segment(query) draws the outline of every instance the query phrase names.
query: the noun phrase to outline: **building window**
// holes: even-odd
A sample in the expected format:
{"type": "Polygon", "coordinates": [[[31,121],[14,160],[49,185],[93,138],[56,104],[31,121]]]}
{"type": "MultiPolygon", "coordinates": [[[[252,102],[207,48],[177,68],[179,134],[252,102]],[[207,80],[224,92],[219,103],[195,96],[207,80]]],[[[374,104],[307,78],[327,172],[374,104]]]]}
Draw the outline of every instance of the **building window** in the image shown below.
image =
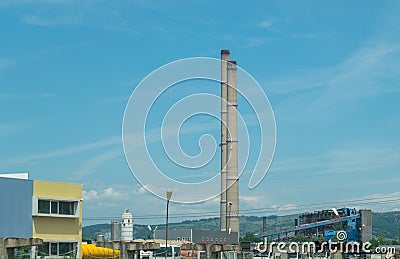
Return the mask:
{"type": "Polygon", "coordinates": [[[68,201],[54,200],[40,199],[40,197],[37,201],[37,213],[40,214],[44,214],[52,216],[77,216],[76,213],[77,215],[78,202],[76,201],[68,201]]]}
{"type": "Polygon", "coordinates": [[[58,214],[59,210],[58,209],[58,201],[51,201],[51,214],[58,214]]]}
{"type": "Polygon", "coordinates": [[[44,242],[43,245],[37,247],[37,255],[41,257],[45,257],[47,256],[54,257],[52,256],[63,257],[70,256],[75,254],[75,251],[77,247],[77,243],[75,242],[44,242]]]}
{"type": "Polygon", "coordinates": [[[75,207],[74,204],[76,202],[70,202],[60,201],[59,204],[59,214],[66,215],[73,215],[75,214],[74,207],[75,207]]]}
{"type": "Polygon", "coordinates": [[[58,255],[58,243],[50,243],[50,255],[58,255]]]}
{"type": "Polygon", "coordinates": [[[60,255],[64,256],[69,254],[74,251],[74,244],[72,243],[59,243],[59,255],[60,255]]]}
{"type": "Polygon", "coordinates": [[[38,213],[40,213],[49,214],[50,212],[50,201],[46,200],[39,200],[38,203],[38,213]]]}
{"type": "Polygon", "coordinates": [[[38,247],[38,256],[49,256],[49,245],[51,244],[47,243],[43,243],[43,245],[39,246],[38,247]]]}

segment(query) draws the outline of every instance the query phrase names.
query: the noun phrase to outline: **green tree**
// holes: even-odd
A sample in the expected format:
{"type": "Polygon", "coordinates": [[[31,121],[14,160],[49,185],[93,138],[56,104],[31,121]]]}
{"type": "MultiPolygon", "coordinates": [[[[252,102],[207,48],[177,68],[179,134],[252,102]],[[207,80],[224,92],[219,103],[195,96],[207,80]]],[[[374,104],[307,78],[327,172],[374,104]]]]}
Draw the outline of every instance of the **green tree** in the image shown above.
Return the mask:
{"type": "Polygon", "coordinates": [[[260,242],[263,240],[260,238],[255,237],[254,233],[252,232],[246,232],[244,236],[242,237],[240,237],[240,241],[255,242],[260,242]]]}
{"type": "Polygon", "coordinates": [[[385,233],[383,232],[381,232],[377,238],[373,238],[371,241],[372,247],[374,248],[384,245],[388,245],[393,244],[393,242],[386,238],[385,233]]]}
{"type": "Polygon", "coordinates": [[[315,236],[311,237],[306,236],[302,235],[297,235],[293,237],[292,240],[294,242],[302,243],[303,242],[310,242],[319,241],[320,239],[320,238],[315,236]]]}
{"type": "Polygon", "coordinates": [[[14,258],[17,259],[29,259],[30,257],[31,247],[18,247],[20,248],[15,248],[14,253],[14,258]]]}

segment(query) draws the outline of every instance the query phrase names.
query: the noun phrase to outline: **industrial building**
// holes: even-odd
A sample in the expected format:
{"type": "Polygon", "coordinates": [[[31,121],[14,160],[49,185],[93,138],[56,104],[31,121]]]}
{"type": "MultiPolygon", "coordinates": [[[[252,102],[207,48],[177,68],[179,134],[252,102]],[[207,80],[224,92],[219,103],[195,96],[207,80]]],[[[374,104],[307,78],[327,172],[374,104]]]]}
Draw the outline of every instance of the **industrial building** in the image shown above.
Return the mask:
{"type": "Polygon", "coordinates": [[[362,210],[358,211],[353,208],[342,208],[337,210],[327,210],[315,211],[312,213],[305,213],[299,216],[299,218],[295,221],[295,225],[302,225],[329,221],[341,218],[340,222],[333,224],[327,224],[318,226],[313,228],[309,228],[298,231],[298,233],[308,236],[318,233],[318,235],[323,236],[328,240],[333,240],[337,230],[343,230],[347,232],[347,241],[370,241],[372,238],[372,233],[371,210],[362,210]]]}
{"type": "Polygon", "coordinates": [[[348,242],[346,241],[369,242],[372,238],[372,214],[371,210],[359,210],[347,208],[342,208],[337,210],[335,209],[316,211],[312,213],[305,213],[300,215],[294,222],[294,226],[268,231],[255,235],[259,237],[288,237],[288,234],[303,235],[311,237],[313,236],[324,237],[328,241],[332,241],[337,238],[336,235],[340,230],[344,233],[345,239],[339,241],[348,242]]]}
{"type": "MultiPolygon", "coordinates": [[[[82,184],[76,184],[35,180],[30,180],[26,173],[26,177],[10,178],[3,174],[0,178],[0,203],[2,208],[0,211],[0,221],[3,222],[0,232],[0,238],[21,238],[25,239],[36,238],[40,238],[44,242],[42,246],[32,248],[32,257],[53,257],[71,255],[79,258],[81,255],[82,231],[82,184]]],[[[8,176],[15,177],[13,174],[8,176]]]]}

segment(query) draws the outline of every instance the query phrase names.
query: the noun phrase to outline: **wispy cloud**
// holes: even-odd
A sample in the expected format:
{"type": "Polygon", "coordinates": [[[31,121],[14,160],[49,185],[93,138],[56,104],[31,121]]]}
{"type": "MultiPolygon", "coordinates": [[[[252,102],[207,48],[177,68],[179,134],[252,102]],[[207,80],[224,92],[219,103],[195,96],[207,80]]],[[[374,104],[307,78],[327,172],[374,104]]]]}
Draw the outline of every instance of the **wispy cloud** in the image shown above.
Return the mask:
{"type": "Polygon", "coordinates": [[[75,154],[91,150],[119,144],[121,143],[121,137],[116,136],[114,137],[110,137],[96,142],[67,147],[43,153],[33,154],[24,156],[8,158],[5,163],[24,163],[36,160],[57,157],[75,154]]]}
{"type": "Polygon", "coordinates": [[[268,84],[270,92],[280,95],[285,95],[285,99],[279,104],[285,114],[284,119],[289,120],[306,122],[307,118],[312,119],[315,124],[317,118],[331,120],[342,111],[348,113],[352,111],[356,108],[360,108],[360,102],[372,98],[385,94],[394,93],[400,93],[400,86],[396,83],[400,78],[396,68],[400,66],[400,43],[393,44],[383,43],[378,43],[374,44],[370,44],[356,51],[338,65],[321,69],[315,69],[299,71],[280,79],[272,80],[268,84]],[[290,110],[284,108],[290,106],[290,110]],[[299,116],[303,119],[298,120],[299,116]]]}
{"type": "Polygon", "coordinates": [[[275,24],[276,20],[277,19],[274,19],[270,20],[264,20],[257,24],[257,28],[258,27],[266,29],[270,29],[272,26],[273,25],[275,24]]]}
{"type": "Polygon", "coordinates": [[[4,7],[11,6],[28,5],[37,5],[48,4],[52,5],[65,4],[69,4],[77,1],[75,0],[4,0],[0,1],[0,7],[6,6],[4,7]]]}
{"type": "Polygon", "coordinates": [[[65,13],[61,14],[43,15],[39,14],[31,15],[23,15],[21,19],[25,23],[31,25],[43,27],[51,27],[59,25],[74,25],[78,24],[82,21],[83,17],[83,13],[82,13],[78,11],[77,12],[65,13]]]}
{"type": "Polygon", "coordinates": [[[63,45],[56,45],[58,46],[53,46],[45,49],[41,51],[38,51],[29,55],[29,58],[36,60],[44,56],[48,55],[61,51],[68,48],[71,48],[63,45]]]}
{"type": "Polygon", "coordinates": [[[16,61],[11,59],[3,58],[0,57],[0,71],[7,68],[14,66],[17,62],[16,61]]]}
{"type": "Polygon", "coordinates": [[[399,207],[400,209],[400,192],[393,192],[391,193],[377,193],[364,196],[357,199],[358,200],[359,200],[361,204],[360,205],[356,204],[355,208],[360,209],[365,209],[366,207],[376,212],[384,212],[398,210],[399,207]]]}
{"type": "Polygon", "coordinates": [[[109,204],[116,201],[122,201],[126,200],[129,196],[129,192],[121,191],[117,190],[112,187],[109,187],[105,189],[100,191],[96,190],[93,190],[83,191],[83,199],[87,202],[99,201],[100,200],[104,202],[109,204]]]}
{"type": "Polygon", "coordinates": [[[122,103],[126,104],[129,99],[129,96],[128,96],[120,95],[122,96],[118,96],[106,98],[102,98],[98,100],[98,103],[101,105],[112,105],[118,103],[122,103]]]}
{"type": "Polygon", "coordinates": [[[2,123],[4,124],[0,124],[0,137],[4,136],[7,137],[13,134],[16,134],[27,131],[27,130],[31,129],[32,125],[28,123],[2,123]]]}
{"type": "Polygon", "coordinates": [[[47,98],[51,98],[57,96],[53,93],[49,92],[44,92],[40,93],[33,94],[7,93],[0,93],[0,100],[19,100],[28,99],[47,98]]]}
{"type": "Polygon", "coordinates": [[[396,146],[390,146],[374,145],[370,143],[362,147],[345,147],[342,149],[335,149],[328,151],[316,156],[302,157],[287,159],[280,161],[276,161],[271,168],[271,173],[268,177],[268,180],[279,180],[286,181],[290,179],[296,180],[297,179],[307,177],[329,176],[336,175],[357,176],[357,174],[379,174],[381,177],[383,172],[391,173],[387,169],[400,166],[400,149],[396,146]],[[298,172],[304,172],[299,175],[298,172]]]}
{"type": "Polygon", "coordinates": [[[21,16],[21,20],[24,24],[49,28],[53,28],[62,25],[76,26],[85,24],[87,26],[93,27],[115,32],[129,34],[137,34],[137,31],[133,27],[128,24],[127,20],[117,9],[113,4],[105,1],[105,7],[97,5],[95,2],[89,1],[84,2],[82,1],[64,0],[49,4],[53,1],[43,1],[41,4],[52,8],[44,8],[39,11],[26,13],[21,16]]]}
{"type": "Polygon", "coordinates": [[[79,179],[83,179],[89,176],[94,174],[99,171],[100,167],[119,157],[123,155],[120,149],[114,149],[116,150],[112,150],[104,152],[103,152],[81,162],[81,163],[71,176],[74,180],[79,179]]]}
{"type": "Polygon", "coordinates": [[[293,75],[287,76],[283,79],[274,80],[269,83],[273,92],[283,94],[287,94],[292,92],[308,90],[317,88],[321,89],[332,90],[336,89],[336,91],[346,95],[351,94],[351,97],[362,97],[366,95],[371,95],[384,92],[384,93],[394,91],[399,92],[400,89],[391,84],[392,80],[388,81],[382,80],[386,78],[388,79],[396,75],[393,65],[400,63],[396,56],[400,54],[400,44],[374,44],[358,50],[351,55],[340,64],[322,69],[305,70],[299,71],[293,75]],[[344,91],[342,90],[353,90],[351,91],[344,91]]]}
{"type": "Polygon", "coordinates": [[[244,46],[249,48],[253,47],[257,47],[267,44],[269,40],[265,38],[248,38],[243,41],[245,41],[245,45],[244,46]]]}
{"type": "Polygon", "coordinates": [[[22,17],[22,21],[28,24],[39,26],[47,27],[51,27],[50,26],[52,23],[43,19],[43,18],[34,15],[28,16],[29,15],[25,15],[22,17]]]}

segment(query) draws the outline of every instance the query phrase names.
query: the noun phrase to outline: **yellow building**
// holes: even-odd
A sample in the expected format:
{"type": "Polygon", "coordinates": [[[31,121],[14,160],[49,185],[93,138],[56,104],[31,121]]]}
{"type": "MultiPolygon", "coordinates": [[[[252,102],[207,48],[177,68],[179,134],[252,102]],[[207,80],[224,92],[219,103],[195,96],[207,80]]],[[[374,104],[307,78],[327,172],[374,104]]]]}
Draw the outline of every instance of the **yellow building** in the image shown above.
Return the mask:
{"type": "Polygon", "coordinates": [[[38,257],[48,257],[55,258],[60,257],[81,258],[82,230],[82,184],[77,184],[33,180],[32,211],[32,232],[34,238],[40,238],[44,240],[44,245],[37,248],[35,252],[38,257]]]}

